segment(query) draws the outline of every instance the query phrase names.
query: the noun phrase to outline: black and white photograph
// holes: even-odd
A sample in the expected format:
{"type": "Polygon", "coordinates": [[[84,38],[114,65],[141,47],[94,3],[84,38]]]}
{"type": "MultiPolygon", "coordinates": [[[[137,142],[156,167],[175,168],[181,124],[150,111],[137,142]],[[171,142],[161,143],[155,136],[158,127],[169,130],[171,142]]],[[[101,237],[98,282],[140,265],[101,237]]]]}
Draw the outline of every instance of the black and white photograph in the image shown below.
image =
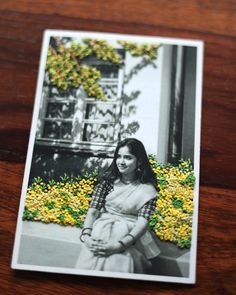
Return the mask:
{"type": "Polygon", "coordinates": [[[11,268],[25,270],[141,280],[194,284],[196,280],[196,269],[199,177],[201,109],[203,58],[203,41],[196,40],[78,31],[45,30],[43,38],[34,109],[24,175],[11,268]]]}

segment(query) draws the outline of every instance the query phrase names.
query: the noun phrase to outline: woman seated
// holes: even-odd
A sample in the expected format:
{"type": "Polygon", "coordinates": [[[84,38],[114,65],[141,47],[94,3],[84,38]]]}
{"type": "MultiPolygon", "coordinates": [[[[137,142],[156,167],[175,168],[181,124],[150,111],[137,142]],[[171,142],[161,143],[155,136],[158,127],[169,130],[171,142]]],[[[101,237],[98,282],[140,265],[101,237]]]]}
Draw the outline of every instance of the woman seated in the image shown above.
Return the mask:
{"type": "Polygon", "coordinates": [[[130,138],[120,142],[115,150],[113,162],[101,178],[94,190],[92,200],[85,220],[83,229],[80,238],[83,243],[75,268],[116,272],[139,273],[147,273],[151,265],[150,260],[159,254],[159,249],[155,242],[155,237],[150,231],[148,227],[148,221],[150,214],[155,210],[157,193],[156,186],[156,180],[149,163],[146,151],[142,143],[138,139],[130,138]]]}

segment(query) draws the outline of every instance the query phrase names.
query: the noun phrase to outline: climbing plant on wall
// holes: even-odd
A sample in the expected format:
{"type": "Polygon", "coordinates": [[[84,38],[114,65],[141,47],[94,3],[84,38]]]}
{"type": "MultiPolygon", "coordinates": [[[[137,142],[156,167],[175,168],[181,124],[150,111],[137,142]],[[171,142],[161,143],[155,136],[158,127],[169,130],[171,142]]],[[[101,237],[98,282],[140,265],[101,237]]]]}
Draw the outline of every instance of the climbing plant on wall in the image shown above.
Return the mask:
{"type": "Polygon", "coordinates": [[[119,40],[118,43],[127,51],[134,57],[142,57],[147,60],[152,60],[156,59],[158,55],[158,51],[156,50],[162,45],[152,44],[138,44],[134,42],[124,41],[119,40]]]}
{"type": "MultiPolygon", "coordinates": [[[[90,38],[82,39],[82,42],[72,42],[69,47],[63,44],[60,38],[54,38],[54,46],[50,45],[49,47],[46,64],[46,71],[48,74],[50,83],[59,89],[66,90],[72,88],[76,88],[83,87],[89,97],[93,97],[99,100],[106,100],[106,97],[101,86],[97,83],[101,77],[101,72],[95,67],[91,67],[81,64],[82,60],[94,54],[98,60],[107,61],[113,64],[121,67],[123,64],[122,58],[113,46],[109,45],[106,40],[88,39],[90,38]]],[[[134,42],[122,41],[117,41],[121,46],[134,57],[142,57],[147,60],[153,60],[157,58],[158,52],[158,48],[162,45],[152,44],[138,44],[134,42]]]]}

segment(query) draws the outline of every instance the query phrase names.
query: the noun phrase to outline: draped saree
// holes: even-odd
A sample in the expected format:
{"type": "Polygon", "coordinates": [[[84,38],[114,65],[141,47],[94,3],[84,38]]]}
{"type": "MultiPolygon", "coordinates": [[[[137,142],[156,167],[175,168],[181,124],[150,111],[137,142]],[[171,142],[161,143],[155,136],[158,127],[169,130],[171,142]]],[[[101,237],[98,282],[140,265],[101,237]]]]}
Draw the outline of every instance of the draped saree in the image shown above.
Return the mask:
{"type": "MultiPolygon", "coordinates": [[[[129,233],[134,227],[138,217],[138,213],[144,204],[152,199],[156,198],[157,192],[151,183],[144,184],[137,181],[127,185],[123,185],[119,182],[115,182],[113,191],[106,196],[105,209],[96,220],[93,225],[91,236],[94,239],[98,239],[107,242],[112,240],[115,241],[119,241],[129,233]]],[[[137,240],[135,244],[131,246],[121,253],[117,253],[106,257],[100,257],[96,256],[83,244],[75,267],[81,269],[85,269],[107,271],[117,272],[138,273],[145,273],[151,265],[149,259],[153,258],[159,254],[160,250],[155,242],[155,238],[147,228],[145,233],[137,240]]]]}

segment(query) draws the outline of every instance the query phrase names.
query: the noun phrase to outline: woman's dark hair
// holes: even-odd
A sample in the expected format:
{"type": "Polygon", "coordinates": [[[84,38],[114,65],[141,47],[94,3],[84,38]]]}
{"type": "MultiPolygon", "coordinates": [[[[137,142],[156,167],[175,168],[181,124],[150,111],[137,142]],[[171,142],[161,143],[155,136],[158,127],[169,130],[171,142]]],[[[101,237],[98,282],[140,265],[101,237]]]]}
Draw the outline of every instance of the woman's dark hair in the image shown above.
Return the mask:
{"type": "Polygon", "coordinates": [[[114,157],[112,162],[101,178],[101,180],[105,180],[111,182],[120,177],[120,173],[117,167],[116,162],[118,155],[119,149],[123,147],[127,146],[129,150],[129,152],[137,158],[138,166],[136,170],[136,176],[138,180],[142,183],[146,183],[151,182],[156,188],[156,179],[154,174],[150,166],[150,165],[146,151],[142,142],[134,138],[127,138],[118,143],[118,144],[114,153],[114,157]]]}

